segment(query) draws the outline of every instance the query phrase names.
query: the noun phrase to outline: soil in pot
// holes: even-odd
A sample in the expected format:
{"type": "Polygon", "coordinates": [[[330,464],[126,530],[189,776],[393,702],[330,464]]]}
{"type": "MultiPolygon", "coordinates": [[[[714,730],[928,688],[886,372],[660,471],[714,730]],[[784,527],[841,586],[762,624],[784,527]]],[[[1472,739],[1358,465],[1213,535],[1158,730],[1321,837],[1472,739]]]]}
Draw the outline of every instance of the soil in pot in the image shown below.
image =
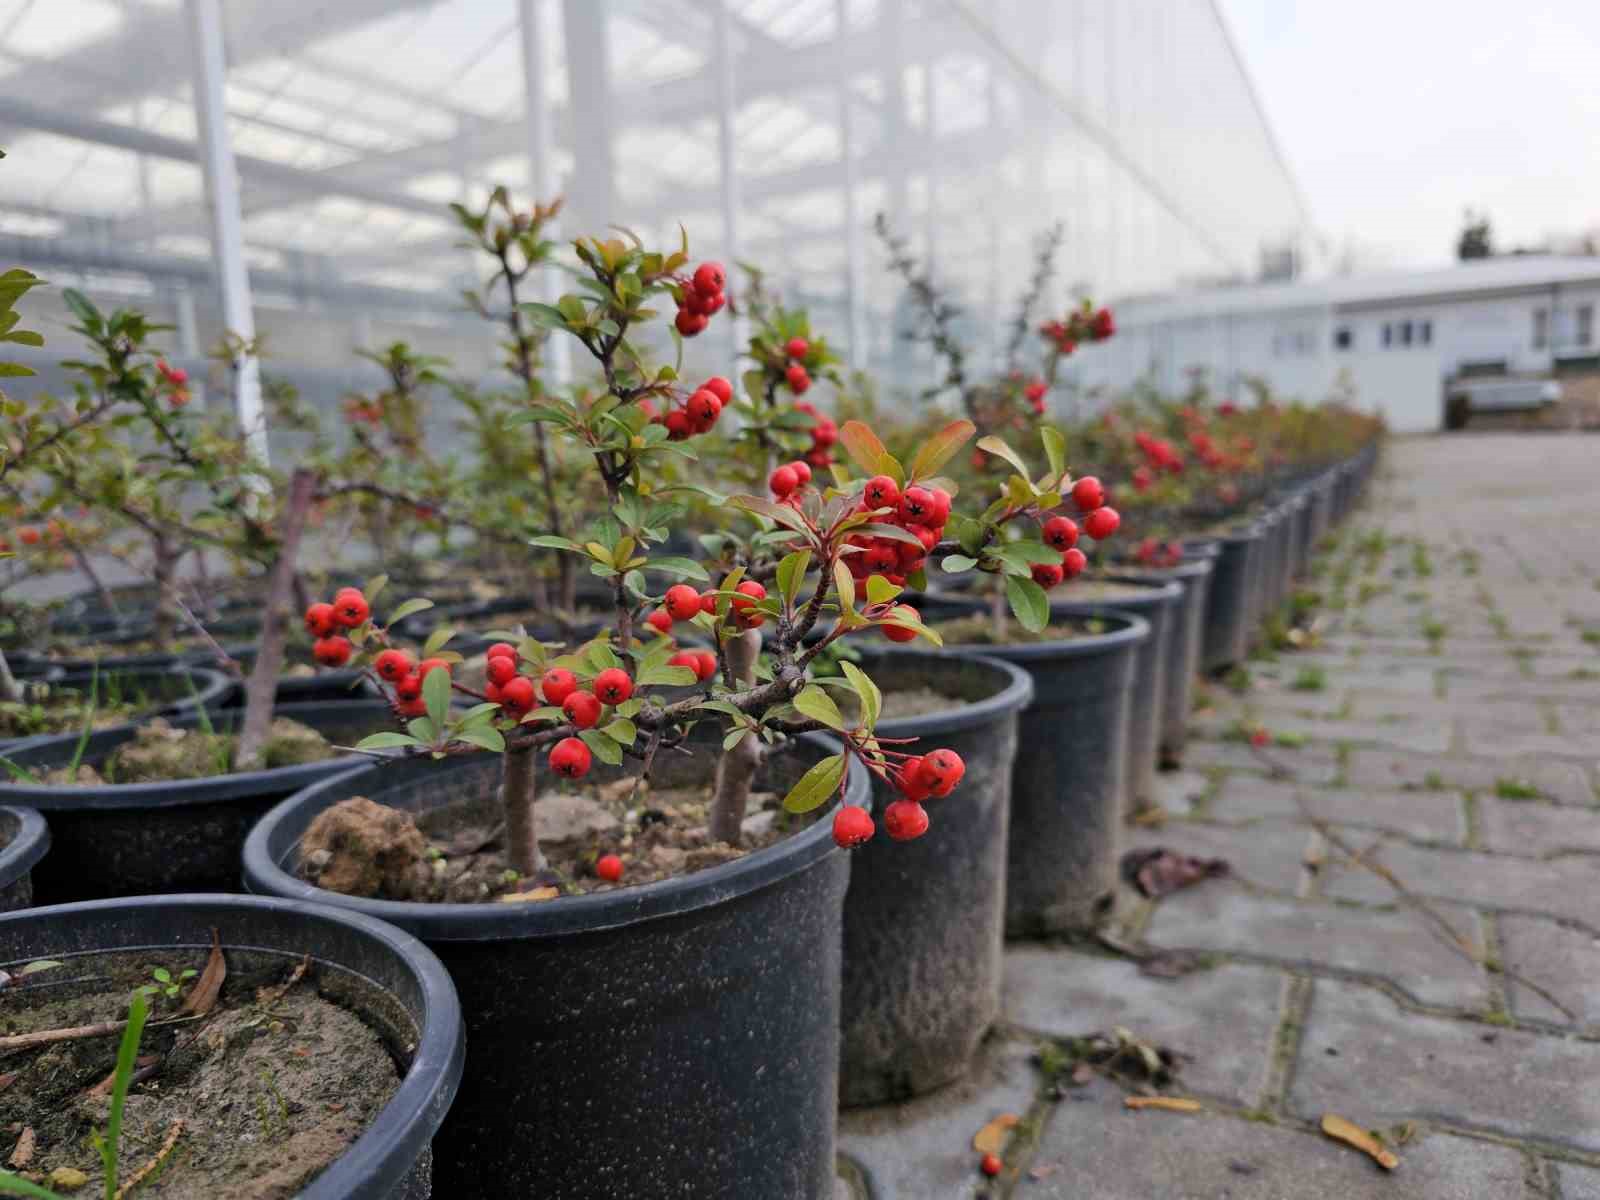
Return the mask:
{"type": "MultiPolygon", "coordinates": [[[[179,728],[158,717],[139,726],[133,738],[119,746],[97,764],[65,765],[44,773],[39,779],[48,785],[107,785],[211,778],[231,773],[238,737],[206,728],[179,728]]],[[[323,761],[339,754],[321,733],[290,719],[277,716],[272,722],[270,735],[262,750],[262,770],[323,761]]]]}
{"type": "Polygon", "coordinates": [[[1038,644],[1073,640],[1082,637],[1099,635],[1105,631],[1105,623],[1095,620],[1064,622],[1057,619],[1037,632],[1029,632],[1009,615],[1003,630],[997,630],[992,618],[985,614],[975,613],[966,617],[932,622],[930,627],[937,631],[947,646],[994,646],[1038,644]]]}
{"type": "MultiPolygon", "coordinates": [[[[8,988],[2,1029],[6,1037],[124,1021],[134,989],[149,986],[151,1011],[140,1045],[119,1144],[119,1182],[124,1186],[144,1172],[136,1194],[164,1200],[276,1200],[293,1196],[347,1149],[395,1093],[401,1077],[386,1042],[361,1017],[304,979],[304,968],[281,955],[173,949],[80,956],[22,977],[8,988]],[[214,1007],[198,1018],[184,1014],[183,1005],[202,993],[221,963],[223,976],[214,1007]]],[[[0,1142],[13,1169],[65,1192],[89,1184],[86,1195],[102,1189],[104,1175],[90,1136],[105,1127],[121,1030],[108,1035],[52,1042],[8,1053],[0,1103],[0,1142]]]]}
{"type": "Polygon", "coordinates": [[[134,720],[141,714],[161,711],[186,701],[202,702],[217,695],[223,683],[213,672],[192,676],[179,672],[151,671],[108,671],[97,674],[76,673],[60,681],[46,681],[24,686],[25,698],[14,702],[0,702],[0,741],[80,731],[85,727],[100,729],[134,720]]]}

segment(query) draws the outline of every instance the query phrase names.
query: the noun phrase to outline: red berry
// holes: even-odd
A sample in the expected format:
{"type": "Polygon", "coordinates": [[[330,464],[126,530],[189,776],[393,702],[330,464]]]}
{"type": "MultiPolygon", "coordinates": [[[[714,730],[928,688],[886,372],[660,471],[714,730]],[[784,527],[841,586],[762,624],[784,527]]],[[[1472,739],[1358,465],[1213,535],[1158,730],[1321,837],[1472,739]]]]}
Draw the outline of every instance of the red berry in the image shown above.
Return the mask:
{"type": "Polygon", "coordinates": [[[898,516],[907,523],[926,523],[934,509],[935,501],[930,491],[919,486],[911,486],[906,489],[901,496],[897,509],[898,516]]]}
{"type": "Polygon", "coordinates": [[[592,758],[589,748],[579,737],[568,737],[557,743],[550,755],[550,767],[558,774],[571,779],[579,779],[588,773],[592,758]]]}
{"type": "Polygon", "coordinates": [[[933,499],[933,508],[927,523],[934,528],[942,530],[950,515],[952,503],[952,499],[948,492],[939,488],[933,488],[928,490],[933,499]]]}
{"type": "Polygon", "coordinates": [[[486,701],[497,704],[501,703],[503,699],[503,694],[501,688],[491,681],[485,683],[483,691],[483,696],[486,701]]]}
{"type": "Polygon", "coordinates": [[[396,707],[401,715],[410,718],[425,716],[427,712],[426,704],[419,696],[409,699],[401,700],[396,707]]]}
{"type": "MultiPolygon", "coordinates": [[[[670,634],[673,623],[673,617],[666,607],[662,606],[652,611],[646,619],[647,623],[661,634],[670,634]]],[[[696,606],[698,606],[698,597],[696,597],[696,606]]]]}
{"type": "Polygon", "coordinates": [[[686,308],[680,309],[675,319],[675,325],[680,334],[686,338],[696,336],[707,327],[709,320],[708,316],[696,314],[686,308]]]}
{"type": "Polygon", "coordinates": [[[883,814],[884,827],[892,839],[902,841],[915,839],[926,832],[929,822],[926,810],[916,800],[902,799],[889,803],[883,814]]]}
{"type": "Polygon", "coordinates": [[[1087,565],[1087,559],[1083,551],[1076,548],[1071,548],[1064,552],[1062,558],[1063,573],[1068,580],[1080,574],[1087,565]]]}
{"type": "Polygon", "coordinates": [[[622,878],[624,871],[624,865],[622,860],[617,854],[607,854],[599,857],[595,863],[594,872],[599,879],[609,883],[616,883],[622,878]]]}
{"type": "Polygon", "coordinates": [[[923,756],[918,772],[918,778],[928,788],[933,796],[940,797],[948,796],[964,775],[965,765],[960,755],[952,750],[942,747],[923,756]]]}
{"type": "Polygon", "coordinates": [[[537,705],[538,697],[532,680],[527,677],[518,675],[499,687],[500,702],[505,709],[519,717],[531,711],[537,705]]]}
{"type": "Polygon", "coordinates": [[[719,292],[714,295],[701,295],[704,312],[707,317],[713,315],[724,307],[727,299],[723,293],[719,292]]]}
{"type": "Polygon", "coordinates": [[[712,588],[700,593],[699,599],[701,612],[711,617],[715,620],[717,616],[717,609],[720,598],[716,589],[712,588]]]}
{"type": "Polygon", "coordinates": [[[1108,507],[1099,507],[1087,515],[1084,527],[1089,536],[1097,540],[1103,540],[1113,535],[1119,526],[1121,518],[1115,509],[1108,507]]]}
{"type": "Polygon", "coordinates": [[[359,626],[370,617],[370,608],[361,591],[352,588],[343,590],[336,596],[333,606],[333,615],[335,623],[348,628],[359,626]]]}
{"type": "Polygon", "coordinates": [[[702,389],[713,393],[723,405],[728,404],[732,398],[733,390],[730,381],[723,377],[717,376],[709,379],[702,385],[702,389]]]}
{"type": "Polygon", "coordinates": [[[1063,566],[1058,563],[1034,563],[1030,568],[1032,579],[1043,588],[1048,589],[1055,587],[1063,581],[1065,575],[1063,566]]]}
{"type": "Polygon", "coordinates": [[[633,683],[627,672],[619,668],[610,668],[599,673],[593,682],[593,694],[605,704],[614,705],[623,703],[632,695],[633,683]]]}
{"type": "Polygon", "coordinates": [[[790,466],[785,465],[775,469],[769,478],[769,486],[774,495],[781,498],[789,496],[801,485],[797,472],[790,466]]]}
{"type": "Polygon", "coordinates": [[[811,429],[814,449],[824,450],[836,444],[838,439],[838,428],[835,422],[829,419],[822,419],[811,429]]]}
{"type": "Polygon", "coordinates": [[[508,656],[501,655],[488,660],[486,667],[486,675],[490,683],[498,686],[506,684],[518,675],[517,662],[508,656]]]}
{"type": "Polygon", "coordinates": [[[740,582],[735,589],[738,594],[732,600],[732,607],[735,611],[744,612],[750,610],[756,602],[764,600],[767,594],[764,585],[755,580],[746,579],[740,582]]]}
{"type": "Polygon", "coordinates": [[[1079,537],[1079,528],[1076,522],[1065,516],[1058,515],[1047,520],[1043,527],[1043,538],[1048,545],[1060,551],[1064,551],[1076,545],[1079,537]]]}
{"type": "Polygon", "coordinates": [[[562,705],[568,697],[578,690],[578,681],[572,672],[564,668],[552,668],[545,672],[540,681],[540,689],[547,704],[562,705]]]}
{"type": "Polygon", "coordinates": [[[785,350],[788,357],[792,359],[803,360],[809,351],[809,344],[805,339],[798,337],[793,337],[786,343],[785,350]]]}
{"type": "Polygon", "coordinates": [[[690,419],[698,432],[705,432],[715,424],[720,414],[722,403],[716,395],[702,388],[691,396],[686,407],[690,419]]]}
{"type": "Polygon", "coordinates": [[[709,261],[699,265],[693,275],[693,285],[696,290],[708,296],[716,296],[724,291],[726,280],[725,268],[719,262],[709,261]]]}
{"type": "Polygon", "coordinates": [[[518,651],[513,645],[503,642],[499,642],[491,645],[486,652],[486,657],[490,659],[498,657],[511,657],[515,662],[518,658],[518,651]]]}
{"type": "Polygon", "coordinates": [[[569,721],[581,729],[592,728],[599,719],[602,708],[601,701],[594,695],[588,692],[575,691],[566,696],[562,704],[563,711],[569,721]]]}
{"type": "Polygon", "coordinates": [[[869,509],[892,508],[899,504],[901,493],[896,481],[888,475],[878,475],[869,480],[862,493],[864,506],[869,509]]]}
{"type": "Polygon", "coordinates": [[[447,675],[451,673],[449,662],[439,658],[428,658],[419,663],[416,669],[416,673],[419,679],[426,679],[427,675],[435,668],[442,668],[447,675]]]}
{"type": "Polygon", "coordinates": [[[374,660],[374,669],[381,678],[392,683],[411,673],[414,668],[412,657],[402,650],[388,649],[379,653],[374,660]]]}
{"type": "Polygon", "coordinates": [[[668,431],[670,440],[684,440],[694,432],[693,422],[688,413],[682,409],[674,409],[666,415],[662,422],[668,431]]]}
{"type": "Polygon", "coordinates": [[[698,652],[685,650],[677,653],[668,659],[668,665],[673,666],[684,667],[694,672],[697,679],[701,678],[701,670],[698,652]]]}
{"type": "Polygon", "coordinates": [[[24,544],[31,545],[36,545],[40,540],[40,535],[38,530],[31,526],[22,526],[17,531],[18,537],[24,544]]]}
{"type": "Polygon", "coordinates": [[[803,366],[798,363],[790,363],[785,372],[785,377],[788,385],[792,392],[797,395],[804,394],[809,388],[811,384],[811,379],[809,374],[803,366]]]}
{"type": "Polygon", "coordinates": [[[702,611],[702,603],[700,594],[687,584],[678,584],[668,588],[664,598],[664,608],[674,621],[686,621],[691,619],[702,611]]]}
{"type": "Polygon", "coordinates": [[[709,651],[699,651],[695,653],[697,674],[702,683],[714,677],[717,672],[718,662],[716,655],[709,651]]]}
{"type": "Polygon", "coordinates": [[[1264,747],[1270,742],[1270,736],[1267,730],[1263,728],[1258,728],[1252,732],[1250,739],[1250,743],[1253,747],[1260,748],[1264,747]]]}
{"type": "Polygon", "coordinates": [[[348,638],[341,635],[319,638],[313,645],[312,653],[317,662],[328,667],[343,667],[349,660],[354,650],[348,638]]]}
{"type": "Polygon", "coordinates": [[[811,466],[802,460],[796,460],[785,465],[795,472],[801,486],[809,484],[813,476],[811,466]]]}
{"type": "Polygon", "coordinates": [[[1003,1169],[1003,1164],[999,1156],[993,1153],[985,1153],[980,1162],[980,1169],[984,1175],[992,1178],[998,1176],[1003,1169]]]}
{"type": "MultiPolygon", "coordinates": [[[[324,638],[330,636],[338,626],[335,616],[334,606],[325,602],[311,604],[306,610],[304,619],[307,631],[315,638],[324,638]]],[[[20,537],[27,541],[26,534],[32,531],[26,528],[18,532],[20,537]]],[[[34,541],[38,541],[35,533],[34,541]]]]}
{"type": "Polygon", "coordinates": [[[691,285],[685,290],[682,308],[693,315],[709,317],[712,313],[711,303],[712,297],[698,291],[691,285]]]}
{"type": "Polygon", "coordinates": [[[836,813],[833,822],[833,836],[837,845],[843,848],[850,849],[860,845],[871,839],[875,832],[875,825],[869,813],[863,808],[856,805],[847,804],[841,806],[836,813]]]}
{"type": "Polygon", "coordinates": [[[1095,476],[1085,476],[1075,482],[1071,491],[1072,500],[1079,510],[1086,513],[1097,509],[1105,503],[1105,495],[1103,486],[1095,476]]]}
{"type": "MultiPolygon", "coordinates": [[[[915,629],[895,623],[891,620],[882,625],[883,635],[893,642],[902,643],[913,641],[919,636],[915,629]]],[[[916,608],[905,604],[897,604],[890,610],[889,617],[893,617],[898,614],[920,621],[920,614],[916,608]]]]}
{"type": "Polygon", "coordinates": [[[397,699],[403,702],[415,700],[421,696],[422,681],[420,676],[413,672],[396,681],[394,685],[394,689],[397,699]]]}

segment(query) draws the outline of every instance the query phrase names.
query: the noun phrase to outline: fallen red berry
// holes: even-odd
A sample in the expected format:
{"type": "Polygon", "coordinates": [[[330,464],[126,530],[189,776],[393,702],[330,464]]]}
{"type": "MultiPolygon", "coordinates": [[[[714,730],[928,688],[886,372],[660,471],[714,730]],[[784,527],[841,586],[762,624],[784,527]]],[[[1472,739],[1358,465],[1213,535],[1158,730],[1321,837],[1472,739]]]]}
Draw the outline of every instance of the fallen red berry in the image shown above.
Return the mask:
{"type": "Polygon", "coordinates": [[[599,857],[595,864],[594,870],[597,877],[605,882],[616,883],[622,878],[624,871],[624,865],[622,860],[617,854],[607,854],[599,857]]]}
{"type": "Polygon", "coordinates": [[[986,1153],[980,1161],[980,1170],[984,1175],[992,1178],[998,1176],[1003,1169],[1003,1163],[999,1156],[993,1153],[986,1153]]]}
{"type": "Polygon", "coordinates": [[[1100,481],[1094,476],[1085,476],[1075,482],[1071,491],[1072,500],[1079,510],[1086,513],[1096,510],[1105,503],[1104,489],[1100,481]]]}
{"type": "Polygon", "coordinates": [[[627,672],[619,668],[610,668],[600,672],[595,679],[593,685],[593,693],[603,704],[614,705],[625,702],[632,695],[633,683],[627,672]]]}
{"type": "Polygon", "coordinates": [[[319,638],[314,644],[312,652],[317,662],[328,667],[343,667],[349,660],[354,650],[348,638],[341,635],[319,638]]]}
{"type": "Polygon", "coordinates": [[[545,672],[540,681],[540,689],[547,704],[560,705],[578,689],[578,680],[572,672],[564,668],[552,668],[545,672]]]}
{"type": "Polygon", "coordinates": [[[602,704],[599,698],[589,692],[575,691],[566,697],[562,704],[563,711],[569,721],[580,729],[588,729],[595,725],[601,714],[602,704]]]}
{"type": "Polygon", "coordinates": [[[1085,519],[1084,528],[1088,535],[1098,541],[1111,537],[1120,525],[1120,517],[1115,509],[1108,507],[1098,507],[1088,514],[1085,519]]]}
{"type": "Polygon", "coordinates": [[[850,849],[865,843],[873,837],[876,828],[873,820],[867,810],[857,805],[846,804],[840,807],[836,813],[833,823],[833,836],[837,845],[843,848],[850,849]]]}
{"type": "Polygon", "coordinates": [[[915,800],[904,799],[891,802],[886,808],[883,815],[884,827],[892,839],[902,841],[915,839],[925,833],[929,825],[929,819],[925,809],[915,800]]]}
{"type": "Polygon", "coordinates": [[[550,767],[558,774],[571,779],[581,778],[589,771],[592,759],[590,748],[578,737],[568,737],[556,744],[550,755],[550,767]]]}

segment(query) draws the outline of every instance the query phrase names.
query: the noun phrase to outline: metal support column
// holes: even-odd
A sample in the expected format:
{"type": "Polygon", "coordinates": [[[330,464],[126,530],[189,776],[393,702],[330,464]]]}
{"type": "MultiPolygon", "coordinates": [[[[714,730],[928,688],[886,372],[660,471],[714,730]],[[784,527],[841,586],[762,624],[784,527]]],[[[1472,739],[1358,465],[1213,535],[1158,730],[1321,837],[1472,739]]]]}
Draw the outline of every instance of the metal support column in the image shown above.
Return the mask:
{"type": "MultiPolygon", "coordinates": [[[[863,370],[866,364],[865,280],[864,235],[859,208],[859,166],[856,159],[854,107],[851,77],[847,71],[841,76],[839,88],[841,154],[844,170],[844,216],[847,256],[847,309],[848,365],[852,371],[863,370]]],[[[848,62],[846,49],[850,0],[835,0],[836,36],[839,45],[841,65],[848,62]]]]}
{"type": "MultiPolygon", "coordinates": [[[[530,199],[533,204],[549,204],[560,192],[553,165],[550,108],[547,97],[542,18],[545,6],[542,0],[518,0],[523,57],[529,173],[530,199]]],[[[547,356],[556,384],[570,384],[572,373],[571,341],[566,337],[551,337],[546,342],[547,356]]],[[[557,269],[553,265],[538,274],[536,292],[540,300],[553,303],[559,297],[560,281],[557,269]]],[[[546,237],[558,245],[562,244],[558,218],[545,228],[546,237]]]]}
{"type": "MultiPolygon", "coordinates": [[[[187,0],[194,61],[193,83],[201,159],[211,220],[212,249],[217,263],[225,329],[248,343],[254,343],[255,331],[248,271],[244,256],[239,183],[228,132],[225,99],[226,68],[223,42],[221,0],[187,0]]],[[[268,462],[268,441],[261,397],[258,359],[246,351],[235,358],[235,401],[238,422],[251,453],[263,463],[268,462]]]]}
{"type": "Polygon", "coordinates": [[[568,110],[571,115],[572,147],[575,165],[565,207],[568,230],[579,235],[602,234],[610,224],[623,218],[615,210],[611,108],[612,103],[608,30],[609,4],[594,0],[563,0],[563,33],[568,80],[568,110]]]}
{"type": "MultiPolygon", "coordinates": [[[[738,220],[739,204],[736,146],[737,131],[736,122],[737,108],[732,47],[730,0],[713,0],[713,44],[712,65],[716,88],[720,203],[723,227],[723,254],[730,281],[736,294],[739,287],[736,281],[737,263],[740,257],[738,220]]],[[[744,318],[735,318],[728,323],[732,357],[736,357],[744,347],[746,335],[744,318]]]]}

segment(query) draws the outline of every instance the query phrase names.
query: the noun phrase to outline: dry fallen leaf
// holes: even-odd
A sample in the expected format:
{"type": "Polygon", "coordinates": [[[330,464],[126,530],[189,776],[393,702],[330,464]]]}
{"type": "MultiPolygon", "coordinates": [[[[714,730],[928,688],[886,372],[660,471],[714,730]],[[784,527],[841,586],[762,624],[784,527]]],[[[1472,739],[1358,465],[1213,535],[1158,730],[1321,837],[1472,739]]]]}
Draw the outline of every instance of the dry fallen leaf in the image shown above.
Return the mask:
{"type": "Polygon", "coordinates": [[[220,946],[219,933],[214,928],[212,947],[206,966],[179,1011],[180,1016],[204,1016],[214,1007],[226,976],[226,966],[220,946]]]}
{"type": "Polygon", "coordinates": [[[559,888],[553,887],[543,887],[524,892],[503,894],[499,898],[502,903],[513,903],[550,900],[556,898],[561,894],[559,888]]]}
{"type": "Polygon", "coordinates": [[[10,1073],[8,1074],[0,1074],[0,1091],[3,1091],[11,1085],[18,1077],[18,1073],[10,1073]]]}
{"type": "Polygon", "coordinates": [[[1127,1096],[1124,1102],[1126,1108],[1136,1110],[1151,1108],[1167,1111],[1180,1112],[1202,1112],[1202,1106],[1194,1099],[1160,1096],[1127,1096]]]}
{"type": "Polygon", "coordinates": [[[1006,1113],[996,1117],[983,1127],[975,1136],[972,1143],[974,1150],[981,1154],[1002,1154],[1009,1131],[1019,1123],[1020,1119],[1016,1114],[1006,1113]]]}
{"type": "Polygon", "coordinates": [[[32,1126],[23,1127],[20,1137],[7,1161],[12,1168],[21,1168],[27,1166],[34,1156],[36,1136],[32,1126]]]}
{"type": "Polygon", "coordinates": [[[1327,1114],[1322,1118],[1321,1127],[1323,1132],[1330,1137],[1343,1142],[1366,1153],[1387,1170],[1394,1170],[1399,1164],[1398,1158],[1367,1131],[1344,1118],[1333,1114],[1327,1114]]]}

